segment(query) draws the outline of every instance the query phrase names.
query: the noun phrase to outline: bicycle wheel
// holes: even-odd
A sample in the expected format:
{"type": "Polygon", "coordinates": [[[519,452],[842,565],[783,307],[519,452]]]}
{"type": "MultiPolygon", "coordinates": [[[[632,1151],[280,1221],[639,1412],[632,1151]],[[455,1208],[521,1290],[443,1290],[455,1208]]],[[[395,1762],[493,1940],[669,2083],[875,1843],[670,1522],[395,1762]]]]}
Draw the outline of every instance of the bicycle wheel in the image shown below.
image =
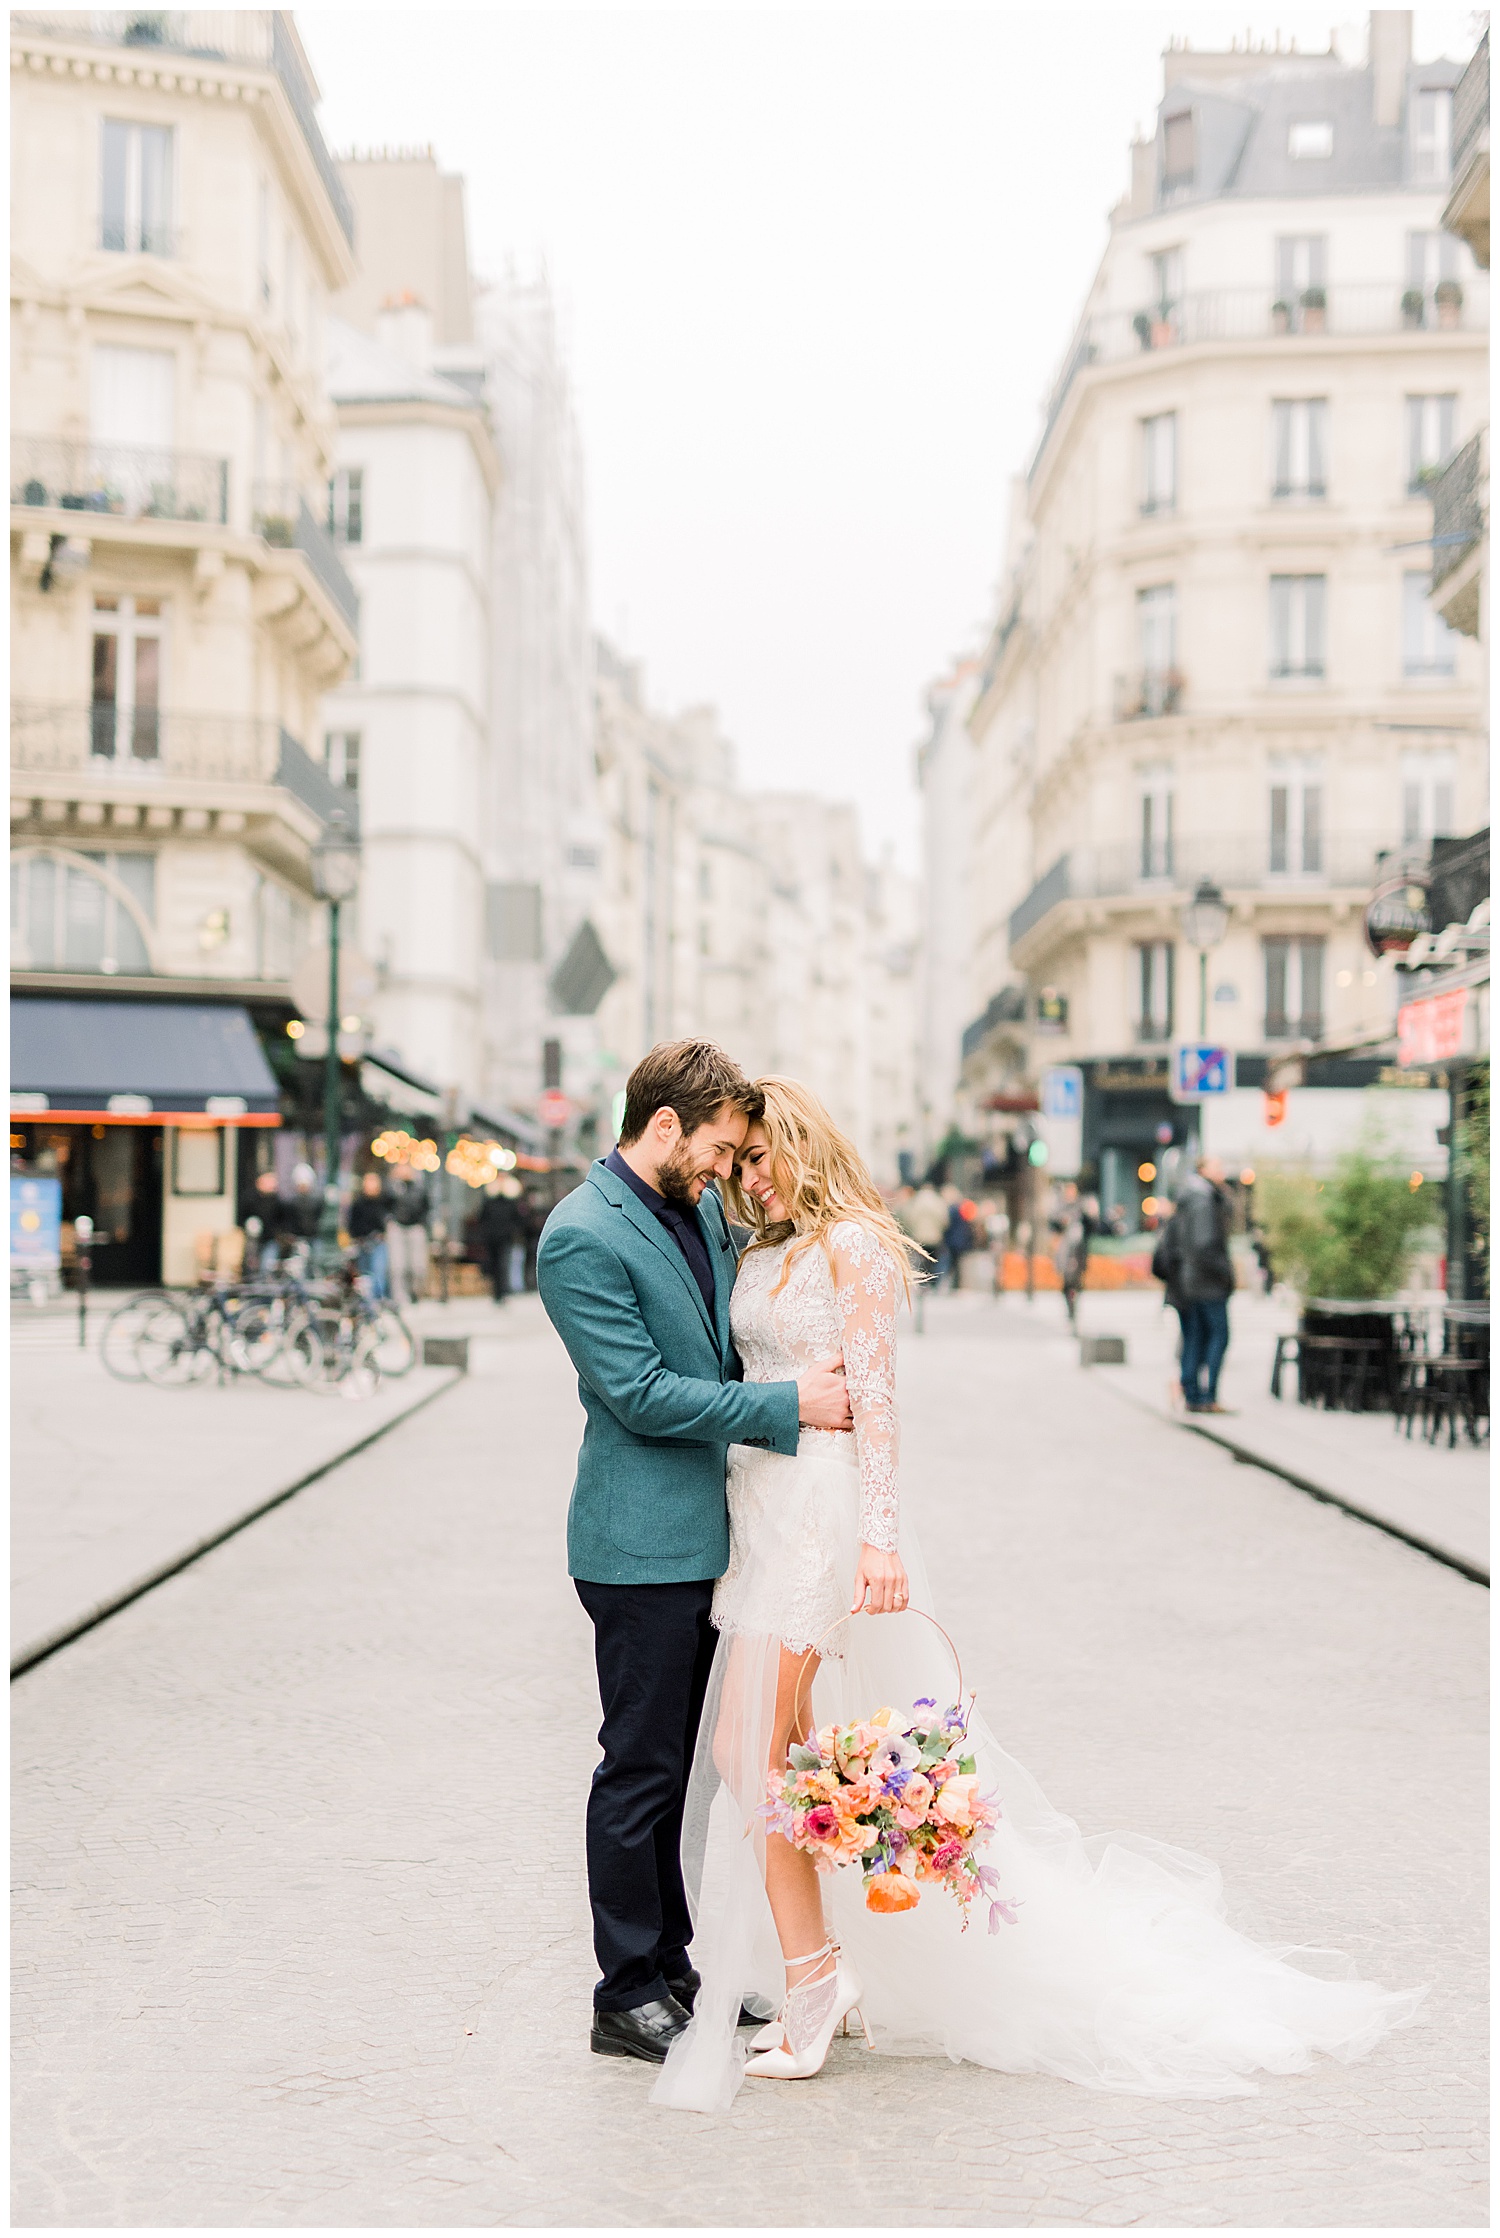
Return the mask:
{"type": "Polygon", "coordinates": [[[381,1380],[377,1332],[371,1325],[359,1322],[343,1324],[332,1376],[340,1395],[347,1398],[374,1397],[381,1380]]]}
{"type": "Polygon", "coordinates": [[[277,1365],[284,1368],[290,1380],[303,1388],[318,1389],[324,1385],[328,1366],[327,1339],[331,1331],[324,1326],[323,1317],[300,1307],[288,1320],[276,1360],[277,1365]]]}
{"type": "Polygon", "coordinates": [[[175,1302],[161,1301],[144,1316],[135,1341],[135,1355],[146,1380],[160,1387],[181,1388],[199,1379],[214,1362],[214,1352],[188,1314],[175,1302]]]}
{"type": "Polygon", "coordinates": [[[417,1357],[416,1340],[398,1310],[392,1305],[382,1304],[367,1327],[374,1341],[374,1353],[381,1377],[394,1379],[405,1375],[415,1365],[417,1357]]]}
{"type": "Polygon", "coordinates": [[[110,1374],[121,1381],[144,1381],[144,1372],[136,1353],[136,1342],[148,1314],[155,1308],[173,1303],[165,1292],[153,1291],[133,1297],[112,1311],[105,1322],[100,1347],[103,1363],[110,1374]]]}
{"type": "Polygon", "coordinates": [[[227,1359],[237,1372],[257,1375],[269,1381],[280,1359],[287,1330],[288,1310],[283,1299],[254,1299],[239,1308],[226,1333],[225,1346],[227,1359]]]}

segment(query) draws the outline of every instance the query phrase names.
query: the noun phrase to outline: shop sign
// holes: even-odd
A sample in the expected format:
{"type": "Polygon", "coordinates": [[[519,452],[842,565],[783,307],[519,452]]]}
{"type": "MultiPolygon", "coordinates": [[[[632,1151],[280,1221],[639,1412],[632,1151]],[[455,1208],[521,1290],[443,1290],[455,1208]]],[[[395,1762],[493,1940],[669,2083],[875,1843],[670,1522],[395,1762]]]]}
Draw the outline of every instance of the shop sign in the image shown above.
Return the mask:
{"type": "Polygon", "coordinates": [[[551,1129],[559,1129],[566,1125],[573,1109],[572,1102],[560,1089],[545,1090],[538,1100],[536,1108],[538,1118],[543,1125],[551,1129]]]}
{"type": "Polygon", "coordinates": [[[1068,997],[1053,987],[1044,987],[1037,994],[1035,1005],[1035,1021],[1037,1030],[1042,1033],[1063,1034],[1068,1024],[1068,997]]]}
{"type": "Polygon", "coordinates": [[[1461,988],[1422,997],[1402,1005],[1397,1013],[1399,1062],[1402,1067],[1439,1063],[1462,1054],[1469,989],[1461,988]]]}
{"type": "Polygon", "coordinates": [[[1098,1092],[1135,1092],[1165,1094],[1169,1087],[1169,1069],[1165,1060],[1132,1060],[1096,1060],[1089,1071],[1092,1085],[1098,1092]]]}
{"type": "Polygon", "coordinates": [[[61,1263],[61,1223],[62,1201],[61,1180],[55,1177],[31,1177],[11,1175],[11,1197],[10,1248],[13,1268],[34,1272],[57,1272],[61,1263]]]}
{"type": "Polygon", "coordinates": [[[1049,1169],[1059,1179],[1076,1179],[1082,1164],[1083,1073],[1078,1066],[1053,1066],[1043,1072],[1040,1085],[1040,1108],[1049,1169]]]}

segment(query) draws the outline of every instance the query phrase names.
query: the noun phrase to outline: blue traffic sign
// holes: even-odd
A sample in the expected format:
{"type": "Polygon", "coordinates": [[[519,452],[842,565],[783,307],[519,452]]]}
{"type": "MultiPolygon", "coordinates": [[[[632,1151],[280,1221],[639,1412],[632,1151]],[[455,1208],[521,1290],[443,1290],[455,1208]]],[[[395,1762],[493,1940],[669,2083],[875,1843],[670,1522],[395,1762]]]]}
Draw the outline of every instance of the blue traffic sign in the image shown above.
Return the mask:
{"type": "Polygon", "coordinates": [[[1190,1102],[1228,1093],[1233,1084],[1233,1056],[1226,1048],[1209,1045],[1179,1045],[1173,1052],[1171,1091],[1173,1101],[1190,1102]]]}
{"type": "Polygon", "coordinates": [[[1083,1075],[1080,1067],[1068,1065],[1048,1067],[1042,1075],[1040,1105],[1044,1117],[1050,1120],[1076,1120],[1081,1118],[1083,1105],[1083,1075]]]}

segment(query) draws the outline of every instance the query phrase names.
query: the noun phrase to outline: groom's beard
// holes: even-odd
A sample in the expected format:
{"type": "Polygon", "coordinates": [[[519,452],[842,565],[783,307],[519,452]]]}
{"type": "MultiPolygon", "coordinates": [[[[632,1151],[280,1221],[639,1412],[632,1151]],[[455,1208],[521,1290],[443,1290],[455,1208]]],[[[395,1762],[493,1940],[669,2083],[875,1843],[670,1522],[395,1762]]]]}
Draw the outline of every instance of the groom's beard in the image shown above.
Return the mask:
{"type": "Polygon", "coordinates": [[[696,1166],[686,1145],[681,1143],[659,1166],[656,1184],[659,1194],[670,1203],[687,1210],[695,1209],[697,1200],[692,1185],[701,1178],[707,1179],[696,1166]]]}

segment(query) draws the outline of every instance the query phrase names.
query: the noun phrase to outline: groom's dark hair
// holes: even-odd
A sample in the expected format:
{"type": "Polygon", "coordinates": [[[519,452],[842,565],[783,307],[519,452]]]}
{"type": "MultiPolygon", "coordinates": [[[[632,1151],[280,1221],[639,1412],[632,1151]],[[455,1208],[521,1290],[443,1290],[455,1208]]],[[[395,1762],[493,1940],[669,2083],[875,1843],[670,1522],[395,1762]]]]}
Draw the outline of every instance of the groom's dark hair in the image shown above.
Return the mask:
{"type": "Polygon", "coordinates": [[[625,1108],[619,1135],[620,1144],[628,1146],[640,1139],[657,1110],[672,1108],[685,1135],[690,1135],[729,1102],[753,1121],[762,1114],[763,1100],[759,1092],[721,1048],[706,1040],[683,1040],[656,1044],[631,1072],[625,1089],[625,1108]]]}

